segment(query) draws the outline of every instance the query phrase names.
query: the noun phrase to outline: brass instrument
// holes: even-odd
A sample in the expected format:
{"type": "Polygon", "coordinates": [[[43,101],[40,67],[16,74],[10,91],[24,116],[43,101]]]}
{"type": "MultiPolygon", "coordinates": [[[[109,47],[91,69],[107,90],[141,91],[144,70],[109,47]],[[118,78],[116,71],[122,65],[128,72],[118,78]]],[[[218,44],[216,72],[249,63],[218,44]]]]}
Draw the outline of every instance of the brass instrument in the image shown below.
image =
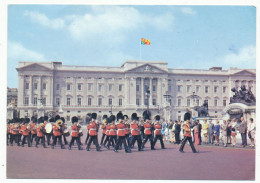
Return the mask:
{"type": "Polygon", "coordinates": [[[56,125],[60,130],[61,128],[61,124],[62,126],[63,122],[61,119],[59,119],[56,121],[56,125]]]}

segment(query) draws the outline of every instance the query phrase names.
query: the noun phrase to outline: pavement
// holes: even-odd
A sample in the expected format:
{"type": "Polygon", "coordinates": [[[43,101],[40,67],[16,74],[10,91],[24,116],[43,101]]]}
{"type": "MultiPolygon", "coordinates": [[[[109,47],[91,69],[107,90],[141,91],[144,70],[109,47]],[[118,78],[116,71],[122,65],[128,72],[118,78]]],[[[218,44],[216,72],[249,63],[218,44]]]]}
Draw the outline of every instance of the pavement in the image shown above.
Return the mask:
{"type": "MultiPolygon", "coordinates": [[[[57,145],[54,150],[49,147],[44,149],[40,144],[39,148],[35,148],[35,142],[31,148],[26,147],[7,146],[7,178],[10,179],[112,179],[165,180],[255,180],[255,149],[247,148],[228,147],[207,145],[195,146],[199,153],[192,153],[190,146],[187,144],[184,149],[185,153],[178,152],[179,145],[169,143],[165,142],[166,149],[160,149],[159,141],[157,141],[156,150],[151,152],[149,142],[147,142],[145,150],[139,152],[136,148],[132,149],[132,153],[125,153],[123,149],[116,153],[112,150],[108,150],[103,147],[101,152],[97,152],[92,144],[90,151],[85,150],[86,146],[83,145],[84,150],[79,151],[75,145],[70,151],[66,144],[66,149],[62,149],[57,145]]],[[[83,135],[82,141],[84,144],[85,138],[83,135]]]]}

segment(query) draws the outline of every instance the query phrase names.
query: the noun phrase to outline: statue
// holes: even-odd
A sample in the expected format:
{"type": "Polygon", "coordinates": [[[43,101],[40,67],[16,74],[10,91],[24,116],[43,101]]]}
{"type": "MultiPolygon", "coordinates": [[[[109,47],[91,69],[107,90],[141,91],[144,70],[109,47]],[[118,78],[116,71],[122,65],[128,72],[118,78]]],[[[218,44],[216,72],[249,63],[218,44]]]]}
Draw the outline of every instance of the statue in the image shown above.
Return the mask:
{"type": "Polygon", "coordinates": [[[193,109],[198,112],[198,117],[205,117],[209,116],[208,111],[208,101],[206,100],[204,100],[204,102],[202,106],[197,106],[193,109]]]}
{"type": "Polygon", "coordinates": [[[230,104],[235,103],[242,103],[249,106],[255,106],[256,104],[256,99],[252,92],[252,91],[246,89],[245,85],[243,85],[240,87],[241,89],[239,92],[236,88],[232,88],[231,91],[235,93],[234,94],[231,98],[230,96],[230,104]]]}

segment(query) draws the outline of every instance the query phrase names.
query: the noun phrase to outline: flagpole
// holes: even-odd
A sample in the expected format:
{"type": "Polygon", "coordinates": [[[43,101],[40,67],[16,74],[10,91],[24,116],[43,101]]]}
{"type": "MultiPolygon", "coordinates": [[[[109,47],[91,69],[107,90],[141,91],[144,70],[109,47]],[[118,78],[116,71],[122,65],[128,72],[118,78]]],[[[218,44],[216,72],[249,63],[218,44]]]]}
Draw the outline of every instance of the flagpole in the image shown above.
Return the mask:
{"type": "Polygon", "coordinates": [[[140,55],[139,60],[141,61],[142,60],[141,49],[141,41],[140,44],[140,55]]]}

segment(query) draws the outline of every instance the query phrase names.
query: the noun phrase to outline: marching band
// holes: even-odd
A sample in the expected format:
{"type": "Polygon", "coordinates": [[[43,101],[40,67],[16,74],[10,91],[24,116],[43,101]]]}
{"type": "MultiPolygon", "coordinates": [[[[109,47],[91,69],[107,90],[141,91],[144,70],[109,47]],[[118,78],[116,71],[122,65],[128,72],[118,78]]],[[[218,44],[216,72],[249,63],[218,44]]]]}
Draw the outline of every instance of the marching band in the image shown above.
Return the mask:
{"type": "MultiPolygon", "coordinates": [[[[143,124],[139,123],[139,118],[135,112],[131,116],[131,123],[127,116],[119,112],[116,116],[112,114],[109,118],[106,114],[102,117],[103,121],[100,126],[97,120],[97,114],[93,112],[90,116],[90,121],[87,126],[87,137],[85,143],[87,152],[89,151],[92,143],[96,146],[96,151],[101,151],[101,147],[106,147],[109,151],[112,145],[114,152],[121,150],[123,145],[126,153],[131,153],[135,143],[137,140],[138,151],[143,151],[145,145],[148,140],[150,141],[151,150],[155,150],[154,147],[158,138],[161,144],[161,148],[165,149],[161,134],[162,126],[160,123],[160,117],[158,114],[152,122],[149,115],[143,115],[144,122],[143,124]],[[98,140],[98,132],[100,128],[102,131],[102,136],[100,146],[98,140]]],[[[65,119],[56,114],[55,118],[49,118],[46,116],[37,119],[33,117],[31,119],[27,118],[16,118],[8,121],[7,130],[7,144],[13,146],[14,141],[19,147],[22,138],[22,148],[27,142],[28,147],[32,147],[34,139],[36,143],[35,147],[38,148],[39,144],[46,148],[45,136],[47,140],[47,145],[54,149],[57,144],[60,145],[61,149],[65,149],[67,142],[66,137],[71,136],[71,140],[68,149],[71,150],[75,140],[79,150],[83,150],[80,138],[83,136],[82,129],[78,119],[76,116],[72,117],[72,124],[70,133],[65,123],[65,119]]]]}

